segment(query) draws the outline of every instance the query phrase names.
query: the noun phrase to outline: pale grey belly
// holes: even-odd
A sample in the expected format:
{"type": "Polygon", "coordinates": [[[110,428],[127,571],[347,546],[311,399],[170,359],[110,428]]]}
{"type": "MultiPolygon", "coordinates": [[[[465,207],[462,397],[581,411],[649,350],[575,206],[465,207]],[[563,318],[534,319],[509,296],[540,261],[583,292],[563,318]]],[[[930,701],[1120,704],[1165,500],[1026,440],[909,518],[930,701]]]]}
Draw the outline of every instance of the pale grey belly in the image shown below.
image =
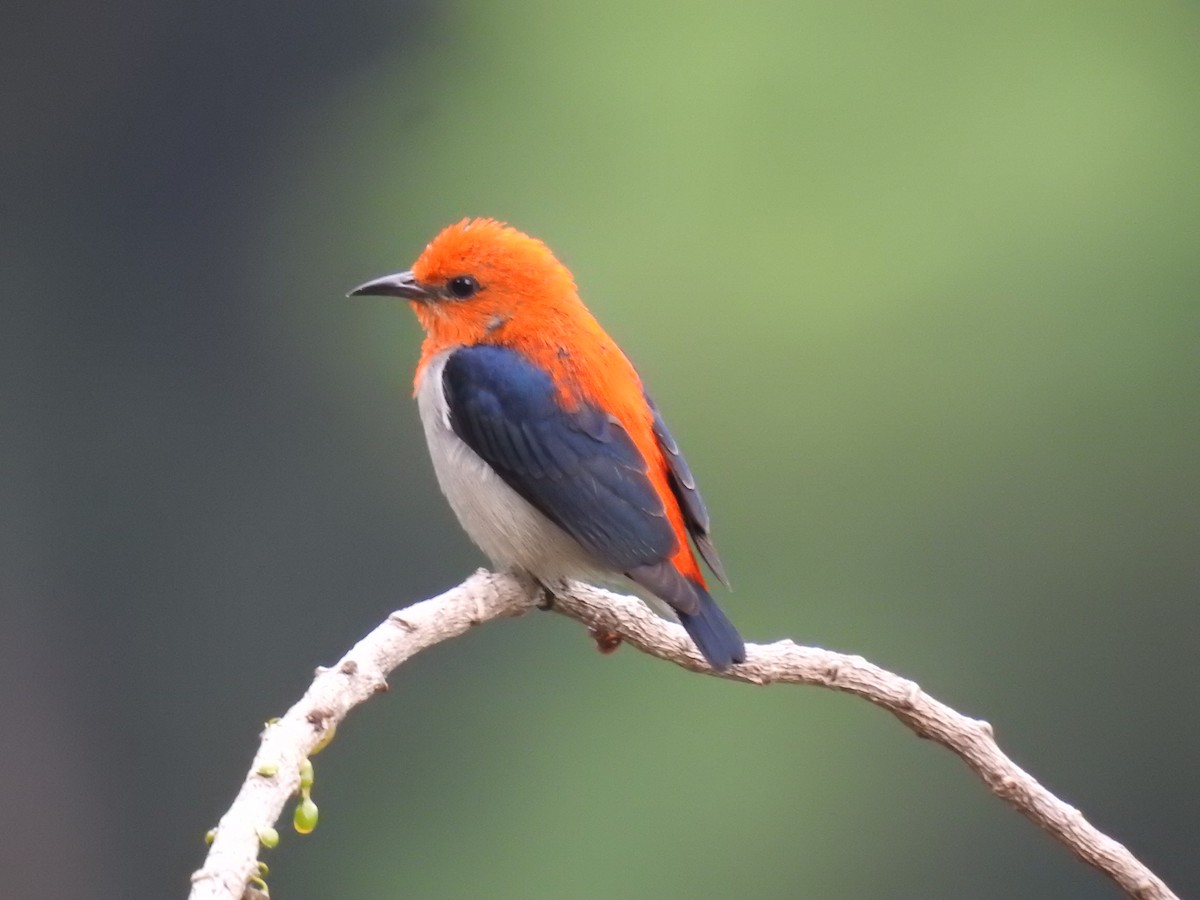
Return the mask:
{"type": "Polygon", "coordinates": [[[524,569],[544,580],[566,578],[587,579],[603,576],[578,543],[510,488],[451,428],[442,383],[444,354],[428,364],[417,393],[419,411],[439,485],[467,534],[498,567],[524,569]]]}

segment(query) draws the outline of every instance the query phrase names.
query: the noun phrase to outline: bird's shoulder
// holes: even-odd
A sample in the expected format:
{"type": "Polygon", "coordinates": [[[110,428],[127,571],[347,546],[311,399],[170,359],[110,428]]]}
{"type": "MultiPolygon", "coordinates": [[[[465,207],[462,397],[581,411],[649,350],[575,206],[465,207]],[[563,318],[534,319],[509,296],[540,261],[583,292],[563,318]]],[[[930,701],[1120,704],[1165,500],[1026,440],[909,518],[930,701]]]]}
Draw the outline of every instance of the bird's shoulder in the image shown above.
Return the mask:
{"type": "MultiPolygon", "coordinates": [[[[611,444],[622,429],[620,422],[593,403],[572,403],[553,372],[516,348],[491,343],[457,347],[446,354],[440,367],[443,390],[453,418],[456,414],[463,428],[484,425],[485,421],[492,427],[536,429],[544,439],[557,431],[565,431],[598,444],[611,444]]],[[[588,444],[581,442],[575,448],[581,452],[588,444]]]]}

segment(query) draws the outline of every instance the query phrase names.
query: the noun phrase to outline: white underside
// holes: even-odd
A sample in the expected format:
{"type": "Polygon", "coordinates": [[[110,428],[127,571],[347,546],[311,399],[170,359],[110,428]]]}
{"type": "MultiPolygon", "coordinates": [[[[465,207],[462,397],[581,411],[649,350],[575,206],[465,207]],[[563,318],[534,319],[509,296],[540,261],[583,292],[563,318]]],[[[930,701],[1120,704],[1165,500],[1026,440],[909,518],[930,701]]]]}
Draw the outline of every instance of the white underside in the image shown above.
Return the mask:
{"type": "Polygon", "coordinates": [[[417,391],[418,407],[438,482],[462,526],[469,536],[500,569],[524,569],[547,583],[567,577],[582,580],[608,580],[578,543],[515,492],[451,429],[442,377],[448,352],[435,357],[427,366],[417,391]]]}

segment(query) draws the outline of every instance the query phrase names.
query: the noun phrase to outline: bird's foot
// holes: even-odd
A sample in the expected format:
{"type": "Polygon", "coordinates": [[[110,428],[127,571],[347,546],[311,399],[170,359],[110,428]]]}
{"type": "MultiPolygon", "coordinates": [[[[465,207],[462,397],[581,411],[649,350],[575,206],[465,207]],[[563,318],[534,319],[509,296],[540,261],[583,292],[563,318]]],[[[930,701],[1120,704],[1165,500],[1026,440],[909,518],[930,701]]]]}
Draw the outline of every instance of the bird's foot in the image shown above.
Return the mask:
{"type": "Polygon", "coordinates": [[[540,600],[535,604],[537,608],[544,611],[548,611],[554,608],[556,601],[556,595],[552,587],[538,579],[535,579],[537,585],[540,590],[540,600]]]}

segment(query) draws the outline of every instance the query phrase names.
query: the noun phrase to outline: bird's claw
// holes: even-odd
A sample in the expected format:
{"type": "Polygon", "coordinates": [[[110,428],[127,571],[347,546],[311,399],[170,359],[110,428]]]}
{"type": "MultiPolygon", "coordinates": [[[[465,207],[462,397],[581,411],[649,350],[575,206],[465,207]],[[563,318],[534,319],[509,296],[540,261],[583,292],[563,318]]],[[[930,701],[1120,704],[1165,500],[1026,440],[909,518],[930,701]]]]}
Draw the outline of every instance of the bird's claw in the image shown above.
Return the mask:
{"type": "Polygon", "coordinates": [[[539,580],[538,585],[540,589],[540,600],[535,604],[538,609],[545,611],[552,610],[555,606],[556,600],[556,596],[552,588],[539,580]]]}

